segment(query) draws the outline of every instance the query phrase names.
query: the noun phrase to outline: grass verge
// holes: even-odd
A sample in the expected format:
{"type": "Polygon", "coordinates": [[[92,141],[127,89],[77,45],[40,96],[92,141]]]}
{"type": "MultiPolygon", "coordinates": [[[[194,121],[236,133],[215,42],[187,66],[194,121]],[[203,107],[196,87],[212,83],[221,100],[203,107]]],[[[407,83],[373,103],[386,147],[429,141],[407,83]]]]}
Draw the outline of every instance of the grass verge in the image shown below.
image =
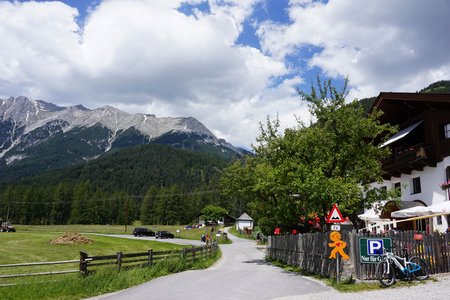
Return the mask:
{"type": "MultiPolygon", "coordinates": [[[[385,289],[379,282],[375,280],[371,281],[357,281],[353,279],[349,279],[343,280],[337,283],[336,278],[331,278],[325,277],[310,273],[304,270],[297,266],[293,266],[287,265],[279,261],[268,258],[267,259],[270,263],[287,271],[314,278],[321,281],[340,292],[347,293],[354,293],[366,291],[378,290],[385,289]]],[[[414,286],[425,283],[427,281],[414,281],[398,280],[394,285],[387,288],[397,288],[414,286]]],[[[433,278],[429,279],[433,281],[433,278]]]]}
{"type": "Polygon", "coordinates": [[[149,268],[135,268],[119,272],[109,269],[102,269],[88,276],[72,275],[65,275],[57,277],[52,277],[52,281],[46,281],[44,285],[41,279],[32,279],[19,288],[15,286],[0,287],[0,299],[78,299],[100,295],[117,291],[146,282],[155,278],[173,273],[189,270],[202,269],[211,266],[221,255],[219,250],[212,257],[200,258],[194,261],[175,259],[169,259],[153,265],[149,268]]]}

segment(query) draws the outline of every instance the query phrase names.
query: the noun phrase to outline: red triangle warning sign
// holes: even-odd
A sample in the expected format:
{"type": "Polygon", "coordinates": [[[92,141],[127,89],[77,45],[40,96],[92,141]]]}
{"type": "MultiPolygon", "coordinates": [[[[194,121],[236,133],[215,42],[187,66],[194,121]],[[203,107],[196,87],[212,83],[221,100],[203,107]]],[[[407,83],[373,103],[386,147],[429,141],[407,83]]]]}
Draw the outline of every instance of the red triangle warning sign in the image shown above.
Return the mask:
{"type": "Polygon", "coordinates": [[[331,210],[331,211],[327,217],[326,222],[329,223],[340,223],[345,222],[345,220],[338,208],[337,205],[338,204],[334,204],[331,210]]]}

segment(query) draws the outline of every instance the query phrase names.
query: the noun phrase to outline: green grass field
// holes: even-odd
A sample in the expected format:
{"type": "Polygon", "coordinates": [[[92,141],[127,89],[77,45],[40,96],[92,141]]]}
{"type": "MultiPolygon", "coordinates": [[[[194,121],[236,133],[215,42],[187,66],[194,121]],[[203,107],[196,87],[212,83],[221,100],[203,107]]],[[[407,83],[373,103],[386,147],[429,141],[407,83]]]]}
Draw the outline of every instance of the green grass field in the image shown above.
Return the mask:
{"type": "Polygon", "coordinates": [[[87,252],[90,255],[105,255],[114,254],[118,252],[130,253],[131,252],[142,252],[151,249],[155,251],[160,251],[176,249],[180,249],[184,246],[145,240],[122,239],[91,234],[82,234],[94,241],[90,244],[74,244],[56,245],[50,244],[50,241],[62,235],[62,232],[29,231],[21,232],[19,231],[14,233],[0,233],[0,239],[1,243],[0,252],[0,264],[5,264],[42,261],[70,260],[79,258],[79,251],[87,252]]]}
{"type": "MultiPolygon", "coordinates": [[[[115,234],[132,234],[134,227],[145,227],[150,229],[153,231],[165,230],[171,232],[177,237],[192,240],[200,240],[202,234],[211,234],[211,227],[198,228],[192,229],[184,229],[184,225],[143,225],[136,223],[133,225],[129,225],[125,227],[124,225],[16,225],[17,233],[22,232],[34,232],[57,233],[71,232],[88,233],[115,234]]],[[[218,237],[219,244],[231,242],[218,237]]],[[[216,226],[214,229],[213,235],[221,228],[216,226]]]]}
{"type": "MultiPolygon", "coordinates": [[[[128,253],[145,252],[151,248],[155,251],[176,250],[187,246],[144,240],[123,239],[98,235],[94,233],[124,234],[124,226],[77,225],[63,226],[16,226],[18,232],[0,233],[0,265],[8,264],[50,261],[73,260],[79,259],[79,252],[83,251],[91,255],[107,255],[119,252],[128,253]],[[82,232],[84,236],[94,241],[90,244],[72,244],[56,245],[49,242],[62,235],[66,232],[82,232]]],[[[150,268],[140,268],[119,272],[114,269],[103,269],[85,277],[75,274],[43,276],[8,279],[0,278],[0,299],[79,299],[122,289],[168,274],[185,270],[204,268],[209,266],[221,256],[219,252],[215,257],[200,259],[194,262],[171,260],[156,264],[150,268]],[[11,283],[15,284],[19,283],[19,286],[3,286],[11,283]]],[[[0,275],[7,274],[17,274],[63,270],[76,270],[79,266],[78,262],[71,265],[60,265],[28,267],[0,268],[0,275]]],[[[155,230],[168,230],[176,234],[176,228],[180,228],[180,236],[186,238],[200,238],[202,231],[185,230],[181,227],[153,226],[145,226],[155,230]]],[[[127,231],[129,235],[135,226],[130,226],[127,231]]]]}

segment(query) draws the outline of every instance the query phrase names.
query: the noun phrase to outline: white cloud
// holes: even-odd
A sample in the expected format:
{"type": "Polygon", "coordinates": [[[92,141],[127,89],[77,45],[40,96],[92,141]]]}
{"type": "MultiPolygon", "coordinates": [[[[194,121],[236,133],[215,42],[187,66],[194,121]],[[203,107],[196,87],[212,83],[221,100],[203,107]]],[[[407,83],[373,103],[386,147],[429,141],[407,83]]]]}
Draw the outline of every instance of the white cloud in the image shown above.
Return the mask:
{"type": "MultiPolygon", "coordinates": [[[[272,79],[288,72],[284,63],[264,55],[258,49],[234,44],[242,30],[242,23],[252,12],[253,5],[259,1],[209,1],[211,13],[197,12],[193,15],[186,15],[177,10],[182,1],[107,0],[90,7],[82,29],[76,24],[77,10],[59,2],[28,2],[20,3],[0,2],[0,33],[7,46],[0,49],[0,96],[23,95],[67,105],[80,103],[91,108],[107,104],[114,105],[126,111],[154,113],[160,116],[195,116],[212,130],[235,144],[248,146],[258,131],[247,131],[239,126],[244,122],[254,123],[257,129],[259,121],[265,117],[252,112],[252,120],[245,117],[255,108],[250,106],[247,99],[263,97],[262,92],[272,79]]],[[[267,112],[267,106],[256,109],[267,112]]]]}
{"type": "Polygon", "coordinates": [[[284,126],[295,126],[295,114],[305,121],[309,117],[306,108],[295,93],[295,86],[304,83],[298,74],[304,74],[304,66],[286,58],[295,56],[308,67],[318,67],[331,76],[348,76],[352,86],[351,97],[375,96],[381,91],[415,91],[434,81],[450,78],[450,39],[448,35],[450,3],[444,0],[427,1],[423,0],[395,1],[330,0],[327,4],[309,0],[290,0],[289,15],[292,22],[282,24],[275,21],[261,22],[253,13],[253,8],[264,0],[208,0],[210,12],[193,11],[192,15],[183,14],[178,9],[182,3],[200,4],[201,0],[106,0],[92,2],[80,28],[77,23],[78,10],[59,2],[18,2],[0,1],[0,35],[2,39],[0,50],[0,96],[23,95],[64,105],[81,104],[91,108],[109,104],[129,112],[153,113],[159,116],[194,116],[219,136],[238,146],[248,146],[258,134],[259,122],[264,122],[267,114],[273,118],[278,114],[284,126]],[[262,50],[235,44],[248,20],[258,29],[262,50]],[[308,48],[319,49],[311,58],[303,52],[308,48]]]}
{"type": "Polygon", "coordinates": [[[320,67],[329,77],[348,76],[354,89],[350,95],[361,97],[375,96],[381,91],[416,91],[437,80],[450,79],[450,52],[445,50],[450,48],[450,36],[446,33],[450,27],[450,20],[447,15],[450,10],[450,3],[444,0],[428,1],[421,0],[401,1],[381,0],[377,1],[345,0],[330,0],[327,4],[307,1],[292,1],[289,13],[292,21],[290,25],[283,24],[265,23],[259,30],[264,52],[280,58],[295,53],[307,45],[313,45],[323,50],[316,53],[308,63],[309,67],[320,67]]]}
{"type": "Polygon", "coordinates": [[[0,5],[0,35],[2,39],[0,50],[0,94],[23,93],[33,97],[39,96],[41,92],[57,82],[58,86],[53,88],[56,90],[65,85],[65,82],[59,82],[60,79],[65,78],[69,75],[71,62],[75,54],[73,50],[77,47],[78,39],[77,31],[78,27],[74,20],[77,14],[76,10],[58,2],[50,2],[44,5],[32,1],[22,5],[2,1],[0,5]]]}

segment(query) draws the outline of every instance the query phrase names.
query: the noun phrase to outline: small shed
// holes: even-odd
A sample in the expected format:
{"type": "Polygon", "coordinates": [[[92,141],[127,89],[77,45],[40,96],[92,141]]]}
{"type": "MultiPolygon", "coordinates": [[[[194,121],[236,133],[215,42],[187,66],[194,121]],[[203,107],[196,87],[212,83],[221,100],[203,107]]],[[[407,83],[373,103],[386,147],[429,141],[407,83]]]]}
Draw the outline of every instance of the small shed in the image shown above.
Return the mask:
{"type": "Polygon", "coordinates": [[[253,220],[247,213],[243,213],[236,221],[236,229],[239,230],[244,230],[245,228],[252,229],[253,229],[253,220]]]}

